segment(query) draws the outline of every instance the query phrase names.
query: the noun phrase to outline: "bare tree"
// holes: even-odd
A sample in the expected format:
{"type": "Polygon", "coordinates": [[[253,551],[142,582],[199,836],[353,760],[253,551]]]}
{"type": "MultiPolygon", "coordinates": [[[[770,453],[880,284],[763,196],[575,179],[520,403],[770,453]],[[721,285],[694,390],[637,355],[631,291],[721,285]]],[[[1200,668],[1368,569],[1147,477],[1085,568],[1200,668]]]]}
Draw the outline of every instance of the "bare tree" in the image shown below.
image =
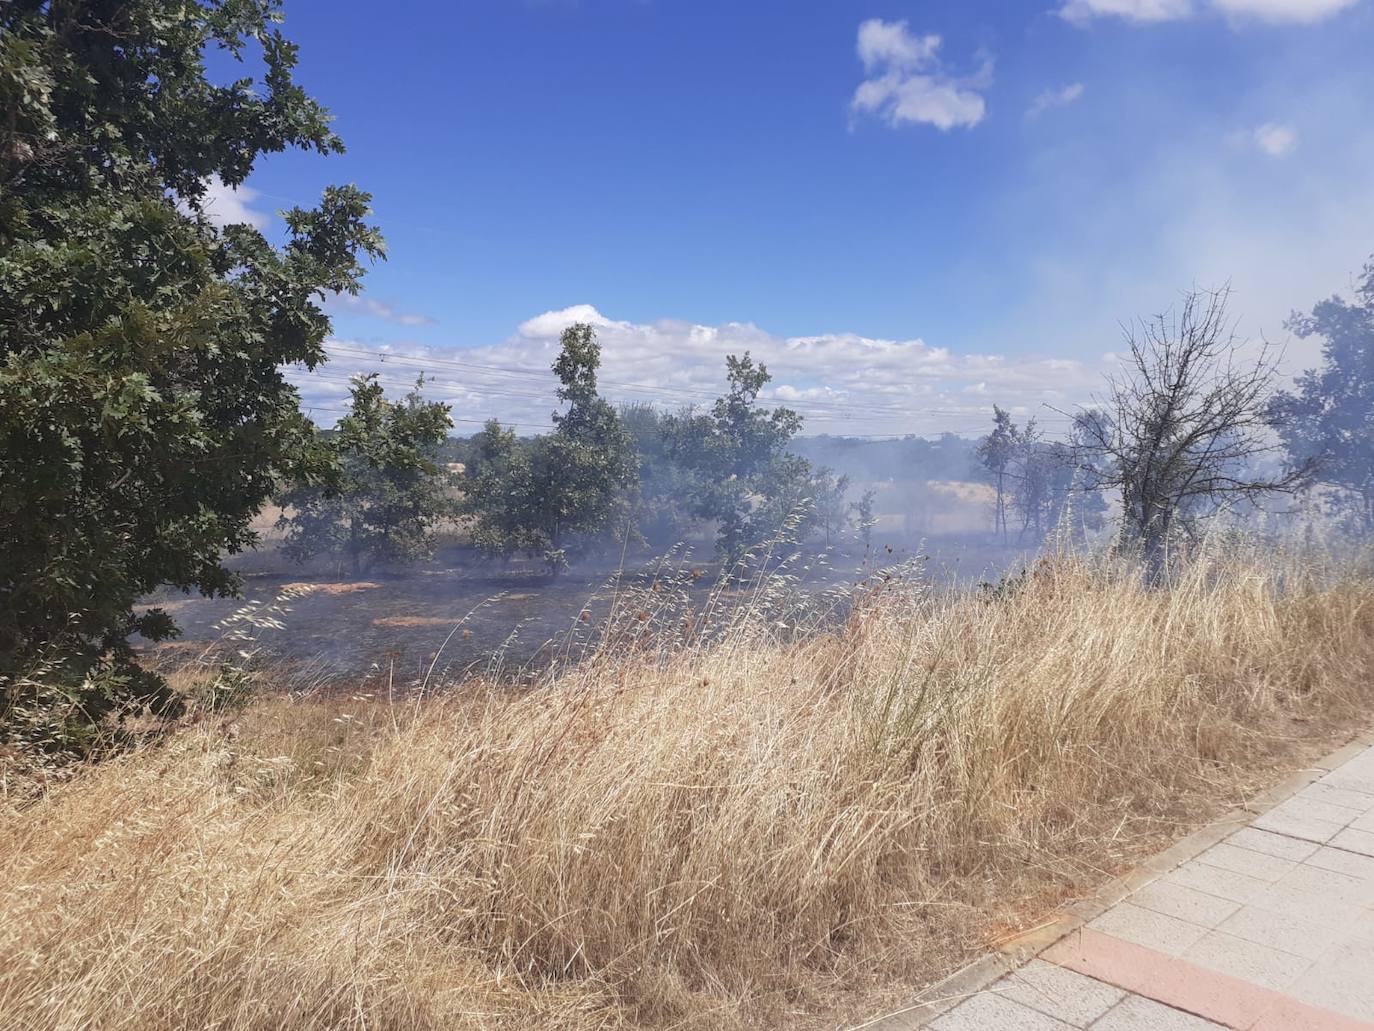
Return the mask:
{"type": "Polygon", "coordinates": [[[1081,465],[1099,487],[1119,489],[1122,502],[1122,543],[1141,552],[1149,582],[1158,584],[1166,575],[1168,549],[1181,533],[1191,533],[1196,519],[1232,502],[1257,500],[1268,492],[1294,492],[1306,477],[1306,469],[1291,469],[1266,475],[1255,468],[1281,449],[1266,414],[1280,355],[1266,342],[1249,358],[1227,312],[1230,287],[1187,293],[1179,309],[1123,328],[1130,353],[1122,375],[1109,378],[1108,397],[1077,415],[1081,465]]]}

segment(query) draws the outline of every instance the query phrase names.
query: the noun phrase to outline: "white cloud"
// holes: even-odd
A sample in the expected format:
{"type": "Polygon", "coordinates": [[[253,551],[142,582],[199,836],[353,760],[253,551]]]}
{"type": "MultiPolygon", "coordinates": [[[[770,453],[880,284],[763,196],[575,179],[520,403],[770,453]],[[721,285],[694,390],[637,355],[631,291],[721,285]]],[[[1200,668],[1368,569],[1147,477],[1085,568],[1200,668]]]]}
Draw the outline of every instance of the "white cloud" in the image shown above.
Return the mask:
{"type": "Polygon", "coordinates": [[[546,312],[525,321],[518,328],[518,332],[521,337],[536,339],[558,337],[567,326],[577,323],[585,323],[598,327],[604,327],[611,323],[592,306],[583,304],[546,312]]]}
{"type": "Polygon", "coordinates": [[[1294,128],[1288,125],[1273,123],[1266,123],[1253,130],[1249,137],[1257,148],[1269,156],[1277,158],[1287,156],[1295,149],[1298,137],[1294,128]]]}
{"type": "Polygon", "coordinates": [[[1027,118],[1036,118],[1051,108],[1067,106],[1079,100],[1084,95],[1085,89],[1083,83],[1074,83],[1058,89],[1047,89],[1042,92],[1033,100],[1026,113],[1027,118]]]}
{"type": "MultiPolygon", "coordinates": [[[[259,192],[245,185],[236,188],[227,186],[216,176],[211,176],[206,182],[206,190],[201,203],[202,210],[211,223],[221,228],[231,224],[247,224],[261,230],[266,228],[272,219],[269,213],[256,210],[250,207],[260,196],[259,192]]],[[[180,209],[187,210],[186,205],[179,203],[180,209]]]]}
{"type": "Polygon", "coordinates": [[[1317,22],[1353,6],[1359,0],[1212,0],[1213,5],[1224,13],[1239,17],[1249,17],[1265,21],[1307,24],[1317,22]]]}
{"type": "Polygon", "coordinates": [[[942,38],[933,34],[917,37],[910,34],[906,22],[886,22],[880,19],[869,19],[860,24],[858,33],[857,52],[866,70],[870,71],[885,64],[902,69],[914,69],[935,60],[942,38]]]}
{"type": "Polygon", "coordinates": [[[847,333],[781,337],[746,322],[706,325],[667,320],[641,324],[608,318],[591,305],[578,305],[530,318],[502,343],[476,348],[427,348],[409,344],[390,348],[385,361],[358,353],[377,350],[370,345],[331,341],[332,361],[318,374],[293,371],[308,406],[320,409],[318,419],[327,423],[344,404],[348,374],[379,369],[389,390],[406,390],[421,370],[433,379],[427,393],[450,402],[460,431],[469,432],[493,415],[529,433],[546,427],[556,403],[551,365],[558,352],[560,331],[575,320],[595,324],[603,350],[601,389],[613,402],[648,402],[666,410],[688,405],[707,406],[724,391],[724,357],[749,351],[774,377],[764,392],[768,402],[792,405],[806,419],[806,433],[894,434],[983,433],[993,401],[1023,416],[1036,415],[1052,432],[1060,422],[1044,403],[1068,409],[1099,387],[1101,366],[1095,363],[1032,355],[957,354],[919,339],[892,340],[847,333]]]}
{"type": "Polygon", "coordinates": [[[978,72],[964,77],[948,75],[937,56],[942,42],[938,35],[913,36],[906,21],[889,22],[871,18],[859,26],[856,49],[868,77],[858,86],[851,101],[851,112],[876,114],[895,127],[905,123],[930,124],[944,131],[960,126],[973,127],[983,120],[987,106],[981,92],[991,82],[991,62],[986,60],[978,72]]]}
{"type": "Polygon", "coordinates": [[[1177,20],[1189,17],[1193,12],[1192,0],[1066,0],[1058,13],[1067,20],[1081,24],[1098,17],[1117,17],[1131,22],[1150,23],[1177,20]]]}
{"type": "Polygon", "coordinates": [[[436,320],[428,315],[403,311],[388,303],[371,297],[345,294],[335,294],[328,300],[331,307],[374,316],[404,326],[419,326],[435,324],[436,320]]]}
{"type": "MultiPolygon", "coordinates": [[[[1083,24],[1100,17],[1115,17],[1135,23],[1153,23],[1182,20],[1192,17],[1198,9],[1192,0],[1066,0],[1057,11],[1061,17],[1077,24],[1083,24]]],[[[1254,19],[1276,23],[1311,24],[1329,17],[1355,5],[1360,0],[1206,0],[1209,7],[1234,19],[1254,19]]]]}

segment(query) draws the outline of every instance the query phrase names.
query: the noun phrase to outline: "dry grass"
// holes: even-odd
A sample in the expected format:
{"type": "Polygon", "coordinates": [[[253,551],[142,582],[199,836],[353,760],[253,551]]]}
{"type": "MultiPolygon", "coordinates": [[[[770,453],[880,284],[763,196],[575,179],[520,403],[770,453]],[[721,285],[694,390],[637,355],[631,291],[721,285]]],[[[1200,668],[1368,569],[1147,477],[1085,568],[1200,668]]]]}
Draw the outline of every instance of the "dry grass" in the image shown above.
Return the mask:
{"type": "Polygon", "coordinates": [[[845,628],[783,644],[757,622],[662,661],[605,652],[519,696],[475,687],[422,702],[266,700],[230,722],[209,722],[75,778],[35,804],[0,814],[0,1022],[11,1028],[716,1028],[832,1025],[937,975],[1005,928],[1023,925],[1265,781],[1368,711],[1374,642],[1374,586],[1358,578],[1287,577],[1252,564],[1204,565],[1172,591],[1149,593],[1118,574],[1061,561],[995,597],[879,594],[859,607],[845,628]]]}
{"type": "Polygon", "coordinates": [[[382,585],[374,582],[349,581],[329,583],[307,582],[284,584],[279,590],[283,592],[292,592],[298,594],[319,593],[331,595],[345,594],[375,589],[382,585]]]}

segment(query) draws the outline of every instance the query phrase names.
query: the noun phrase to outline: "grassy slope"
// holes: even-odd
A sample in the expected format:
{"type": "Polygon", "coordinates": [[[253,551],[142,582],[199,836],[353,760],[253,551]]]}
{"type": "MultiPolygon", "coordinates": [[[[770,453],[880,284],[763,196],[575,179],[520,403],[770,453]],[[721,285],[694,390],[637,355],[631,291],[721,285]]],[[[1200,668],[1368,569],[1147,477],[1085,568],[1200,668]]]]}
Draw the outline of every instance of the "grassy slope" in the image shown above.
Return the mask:
{"type": "Polygon", "coordinates": [[[28,1028],[222,1027],[527,1028],[823,1026],[881,1004],[945,971],[1004,929],[1034,922],[1060,898],[1091,886],[1270,778],[1366,715],[1374,699],[1374,584],[1352,577],[1306,582],[1246,563],[1202,566],[1173,591],[1145,593],[1129,578],[1064,561],[1000,599],[874,596],[840,630],[781,645],[764,625],[742,623],[723,640],[657,663],[606,653],[520,697],[474,689],[417,705],[266,700],[237,719],[194,726],[165,743],[88,771],[35,804],[0,813],[0,1024],[28,1028]]]}

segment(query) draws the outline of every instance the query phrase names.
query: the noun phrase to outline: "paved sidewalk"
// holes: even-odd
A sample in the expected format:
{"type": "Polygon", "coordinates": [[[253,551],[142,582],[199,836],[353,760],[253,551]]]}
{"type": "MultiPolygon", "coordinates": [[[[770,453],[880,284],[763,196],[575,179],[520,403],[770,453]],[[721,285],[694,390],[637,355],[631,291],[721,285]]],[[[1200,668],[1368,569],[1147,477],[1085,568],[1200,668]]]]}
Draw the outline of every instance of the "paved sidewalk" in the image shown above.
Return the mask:
{"type": "Polygon", "coordinates": [[[1199,1031],[1221,1027],[1259,1031],[1339,1031],[1374,1028],[1374,747],[1368,747],[1202,853],[1151,880],[1008,975],[928,1022],[930,1031],[1199,1031]]]}

